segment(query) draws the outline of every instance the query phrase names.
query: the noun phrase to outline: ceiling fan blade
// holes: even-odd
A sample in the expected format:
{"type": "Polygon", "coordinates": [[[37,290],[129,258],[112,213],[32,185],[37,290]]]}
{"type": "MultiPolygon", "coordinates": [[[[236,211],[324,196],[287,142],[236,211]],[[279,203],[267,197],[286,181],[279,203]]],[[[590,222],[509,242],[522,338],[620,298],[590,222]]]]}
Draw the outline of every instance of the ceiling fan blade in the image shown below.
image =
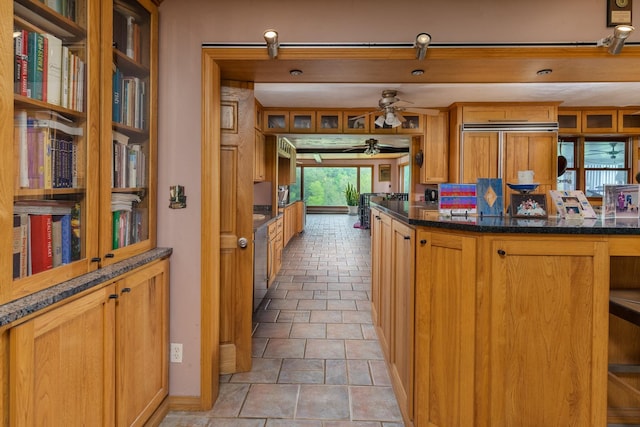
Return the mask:
{"type": "Polygon", "coordinates": [[[350,148],[343,150],[343,152],[347,152],[357,150],[361,150],[366,148],[370,146],[366,145],[361,145],[359,146],[354,146],[350,148]]]}
{"type": "Polygon", "coordinates": [[[359,119],[362,118],[366,117],[372,114],[374,114],[378,112],[378,110],[377,110],[366,113],[358,116],[352,117],[349,118],[349,121],[354,121],[359,119]]]}
{"type": "Polygon", "coordinates": [[[402,122],[405,122],[406,120],[400,111],[396,110],[395,113],[396,117],[402,122]]]}

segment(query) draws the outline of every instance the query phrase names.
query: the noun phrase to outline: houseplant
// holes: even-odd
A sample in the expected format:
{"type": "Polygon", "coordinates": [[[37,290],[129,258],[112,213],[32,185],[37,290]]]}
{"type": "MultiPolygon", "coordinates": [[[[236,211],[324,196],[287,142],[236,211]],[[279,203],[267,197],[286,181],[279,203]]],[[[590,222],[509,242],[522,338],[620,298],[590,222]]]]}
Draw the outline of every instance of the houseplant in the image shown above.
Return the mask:
{"type": "Polygon", "coordinates": [[[349,209],[349,215],[357,215],[357,209],[359,202],[359,194],[354,185],[350,183],[348,183],[344,191],[346,202],[349,209]]]}

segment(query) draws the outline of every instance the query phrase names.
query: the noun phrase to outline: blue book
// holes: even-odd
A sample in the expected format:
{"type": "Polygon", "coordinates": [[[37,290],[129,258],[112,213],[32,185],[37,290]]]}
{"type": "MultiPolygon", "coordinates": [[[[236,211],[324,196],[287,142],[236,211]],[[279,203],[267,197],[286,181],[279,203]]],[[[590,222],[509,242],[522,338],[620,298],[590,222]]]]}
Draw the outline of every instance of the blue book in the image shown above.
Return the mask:
{"type": "Polygon", "coordinates": [[[121,123],[121,89],[122,81],[121,83],[122,75],[120,69],[115,66],[115,64],[113,65],[112,84],[113,88],[112,99],[112,121],[117,123],[121,123]]]}
{"type": "Polygon", "coordinates": [[[72,245],[71,242],[71,236],[72,232],[71,227],[71,214],[61,216],[61,226],[62,246],[61,244],[62,251],[62,255],[61,260],[62,264],[66,264],[70,263],[72,259],[71,254],[72,245]]]}
{"type": "Polygon", "coordinates": [[[504,204],[502,178],[479,178],[476,185],[477,191],[477,214],[484,216],[499,216],[503,215],[504,209],[504,204]]]}

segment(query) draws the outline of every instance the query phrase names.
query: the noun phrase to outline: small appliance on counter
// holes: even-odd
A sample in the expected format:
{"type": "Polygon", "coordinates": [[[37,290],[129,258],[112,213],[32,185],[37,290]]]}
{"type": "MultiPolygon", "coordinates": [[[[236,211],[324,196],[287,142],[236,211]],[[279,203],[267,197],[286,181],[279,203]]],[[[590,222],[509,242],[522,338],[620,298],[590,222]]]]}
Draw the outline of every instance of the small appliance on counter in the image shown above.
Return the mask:
{"type": "Polygon", "coordinates": [[[282,207],[286,206],[289,202],[289,190],[288,186],[278,186],[278,207],[282,207]]]}

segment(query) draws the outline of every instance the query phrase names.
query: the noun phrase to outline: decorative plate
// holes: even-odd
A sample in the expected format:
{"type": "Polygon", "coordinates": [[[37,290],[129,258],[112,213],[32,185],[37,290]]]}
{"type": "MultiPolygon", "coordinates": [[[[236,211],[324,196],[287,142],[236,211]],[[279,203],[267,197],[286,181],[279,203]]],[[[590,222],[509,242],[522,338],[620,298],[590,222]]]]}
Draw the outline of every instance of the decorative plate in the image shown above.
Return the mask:
{"type": "Polygon", "coordinates": [[[539,186],[539,183],[522,184],[518,183],[507,183],[507,184],[511,189],[519,192],[526,193],[533,191],[539,186]]]}

